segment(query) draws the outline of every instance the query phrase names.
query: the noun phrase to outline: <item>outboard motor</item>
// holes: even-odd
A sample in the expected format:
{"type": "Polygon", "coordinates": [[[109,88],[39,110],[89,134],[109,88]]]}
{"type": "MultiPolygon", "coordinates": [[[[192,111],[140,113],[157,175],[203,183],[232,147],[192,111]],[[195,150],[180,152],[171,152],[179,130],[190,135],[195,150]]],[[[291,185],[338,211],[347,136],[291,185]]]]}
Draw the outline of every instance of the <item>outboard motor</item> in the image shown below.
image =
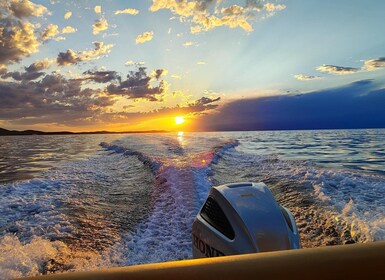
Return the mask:
{"type": "Polygon", "coordinates": [[[296,249],[300,248],[300,242],[297,227],[293,216],[289,210],[277,203],[267,186],[263,183],[232,183],[211,188],[208,198],[193,222],[192,230],[193,248],[193,258],[211,257],[271,251],[292,249],[296,249]]]}

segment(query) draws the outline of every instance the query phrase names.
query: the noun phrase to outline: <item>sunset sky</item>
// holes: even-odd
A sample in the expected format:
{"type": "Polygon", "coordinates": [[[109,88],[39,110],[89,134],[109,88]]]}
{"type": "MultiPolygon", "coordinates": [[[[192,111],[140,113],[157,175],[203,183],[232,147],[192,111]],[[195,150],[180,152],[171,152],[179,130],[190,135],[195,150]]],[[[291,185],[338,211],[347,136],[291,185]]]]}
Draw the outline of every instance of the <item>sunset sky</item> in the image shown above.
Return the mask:
{"type": "Polygon", "coordinates": [[[110,0],[106,1],[36,0],[0,0],[0,127],[11,129],[36,129],[50,131],[66,130],[79,131],[104,130],[228,130],[385,127],[385,1],[325,0],[293,0],[271,1],[245,0],[232,1],[220,0],[110,0]],[[184,118],[184,122],[175,123],[175,116],[184,118]]]}

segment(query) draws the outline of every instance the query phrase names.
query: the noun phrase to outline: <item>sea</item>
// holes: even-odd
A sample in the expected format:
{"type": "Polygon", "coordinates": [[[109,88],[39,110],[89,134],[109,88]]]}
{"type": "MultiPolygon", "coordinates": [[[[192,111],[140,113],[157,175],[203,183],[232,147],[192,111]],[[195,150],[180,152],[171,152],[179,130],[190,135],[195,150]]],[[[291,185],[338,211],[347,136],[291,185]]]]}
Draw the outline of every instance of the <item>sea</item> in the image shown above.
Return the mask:
{"type": "Polygon", "coordinates": [[[385,240],[385,129],[380,129],[362,130],[266,131],[241,132],[122,134],[0,136],[0,279],[10,279],[25,276],[87,270],[186,259],[192,258],[191,226],[211,187],[234,182],[264,182],[270,189],[278,202],[289,209],[295,217],[303,248],[370,242],[385,240]]]}

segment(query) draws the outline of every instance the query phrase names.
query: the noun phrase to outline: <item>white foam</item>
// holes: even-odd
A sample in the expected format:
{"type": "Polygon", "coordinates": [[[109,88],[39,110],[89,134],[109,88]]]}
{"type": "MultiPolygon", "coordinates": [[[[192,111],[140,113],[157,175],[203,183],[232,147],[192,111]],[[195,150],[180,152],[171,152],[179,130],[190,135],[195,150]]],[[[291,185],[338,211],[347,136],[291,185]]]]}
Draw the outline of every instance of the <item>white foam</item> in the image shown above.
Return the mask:
{"type": "Polygon", "coordinates": [[[306,174],[305,179],[313,185],[315,196],[323,202],[333,206],[337,213],[337,219],[342,220],[349,224],[352,237],[358,237],[363,241],[376,241],[385,239],[385,182],[383,177],[379,176],[364,174],[360,174],[348,171],[338,170],[322,170],[311,170],[306,174]]]}
{"type": "MultiPolygon", "coordinates": [[[[272,180],[274,184],[287,185],[294,184],[313,191],[313,195],[319,208],[329,213],[329,218],[333,220],[337,220],[339,224],[350,231],[355,241],[362,242],[381,240],[385,240],[385,178],[380,175],[367,174],[349,170],[320,168],[308,161],[283,160],[276,156],[272,155],[258,155],[240,152],[243,148],[230,151],[225,156],[226,162],[223,168],[226,170],[233,170],[231,176],[226,176],[224,180],[231,182],[231,180],[260,180],[268,182],[272,180]]],[[[301,203],[301,196],[298,196],[298,200],[297,205],[301,203]]],[[[284,189],[277,192],[279,193],[286,190],[284,189]]],[[[215,172],[220,172],[220,170],[215,170],[215,172]]]]}
{"type": "Polygon", "coordinates": [[[126,241],[127,261],[127,265],[167,261],[172,260],[191,258],[191,243],[190,236],[192,221],[197,211],[194,188],[192,184],[191,176],[193,176],[190,168],[181,168],[170,166],[168,167],[163,167],[157,176],[157,181],[154,187],[154,203],[152,213],[146,220],[141,223],[133,233],[125,237],[126,241]]]}
{"type": "Polygon", "coordinates": [[[60,241],[51,241],[38,237],[34,237],[30,242],[22,243],[16,236],[8,235],[0,238],[0,278],[1,280],[40,275],[50,273],[57,271],[82,271],[105,267],[110,267],[118,265],[115,261],[121,257],[118,253],[109,251],[98,253],[91,251],[73,251],[64,243],[60,241]]]}

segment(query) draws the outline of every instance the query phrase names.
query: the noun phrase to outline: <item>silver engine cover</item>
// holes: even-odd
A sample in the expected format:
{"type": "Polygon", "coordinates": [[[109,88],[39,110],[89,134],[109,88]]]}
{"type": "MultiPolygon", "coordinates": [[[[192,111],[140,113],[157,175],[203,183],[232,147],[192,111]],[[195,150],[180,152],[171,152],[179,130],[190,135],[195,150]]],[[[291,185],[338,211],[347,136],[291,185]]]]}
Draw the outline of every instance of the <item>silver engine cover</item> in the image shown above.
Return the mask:
{"type": "Polygon", "coordinates": [[[296,249],[300,248],[300,242],[297,227],[293,216],[289,210],[279,205],[268,188],[264,183],[236,183],[218,186],[211,188],[208,198],[197,215],[193,223],[192,230],[193,254],[193,258],[210,257],[271,251],[292,249],[296,249]]]}

